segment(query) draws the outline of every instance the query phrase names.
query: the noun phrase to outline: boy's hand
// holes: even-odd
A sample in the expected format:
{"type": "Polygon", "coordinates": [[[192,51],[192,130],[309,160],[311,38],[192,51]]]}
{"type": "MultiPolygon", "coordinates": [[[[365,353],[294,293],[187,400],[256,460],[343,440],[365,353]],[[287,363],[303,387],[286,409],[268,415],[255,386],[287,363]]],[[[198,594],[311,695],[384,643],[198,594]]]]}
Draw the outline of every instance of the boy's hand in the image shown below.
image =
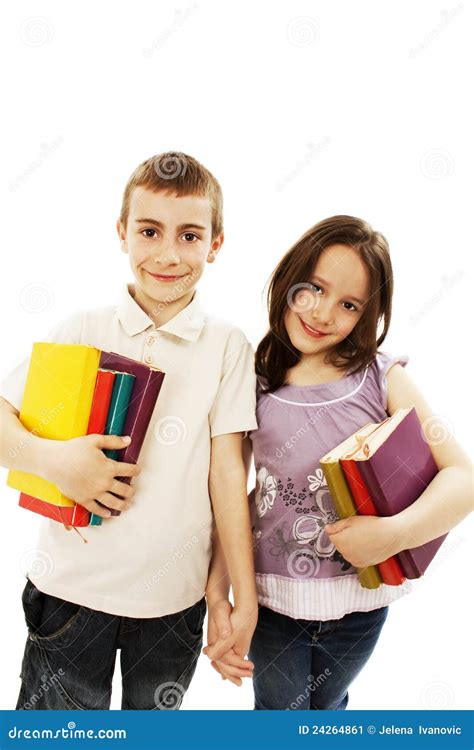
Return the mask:
{"type": "Polygon", "coordinates": [[[213,661],[222,660],[223,656],[232,648],[236,655],[244,658],[248,653],[253,634],[257,623],[258,615],[258,606],[247,608],[236,605],[233,609],[229,617],[231,627],[231,631],[230,635],[223,637],[219,637],[217,641],[213,644],[206,646],[202,651],[213,661]]]}
{"type": "Polygon", "coordinates": [[[64,441],[48,440],[48,449],[44,475],[47,480],[55,484],[63,494],[85,507],[88,511],[107,519],[111,514],[108,508],[124,511],[130,507],[130,501],[134,493],[134,488],[120,481],[114,477],[132,477],[138,475],[140,470],[137,465],[113,460],[106,457],[102,449],[122,449],[130,442],[119,436],[92,434],[64,441]],[[120,497],[115,497],[110,493],[114,493],[120,497]],[[105,508],[99,505],[97,501],[103,504],[105,508]]]}
{"type": "MultiPolygon", "coordinates": [[[[232,634],[232,627],[230,618],[232,611],[232,604],[226,599],[222,599],[212,604],[208,603],[208,645],[204,650],[205,654],[208,647],[229,638],[232,634]]],[[[219,659],[210,661],[213,668],[221,675],[223,679],[227,679],[237,686],[241,686],[243,677],[252,677],[253,663],[237,654],[233,648],[229,648],[219,659]]]]}

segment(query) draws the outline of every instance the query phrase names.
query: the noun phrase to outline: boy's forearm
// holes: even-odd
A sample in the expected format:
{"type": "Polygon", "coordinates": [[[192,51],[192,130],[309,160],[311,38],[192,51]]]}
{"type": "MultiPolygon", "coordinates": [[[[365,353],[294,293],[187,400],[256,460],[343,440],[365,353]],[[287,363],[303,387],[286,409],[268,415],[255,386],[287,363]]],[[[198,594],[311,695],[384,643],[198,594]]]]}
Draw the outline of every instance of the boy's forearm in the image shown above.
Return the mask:
{"type": "Polygon", "coordinates": [[[213,534],[213,547],[211,560],[206,588],[206,596],[208,604],[212,605],[215,602],[222,599],[228,599],[230,587],[230,583],[225,556],[217,529],[214,523],[213,534]]]}
{"type": "Polygon", "coordinates": [[[0,408],[0,465],[6,468],[35,474],[47,478],[55,441],[44,439],[28,431],[22,424],[15,414],[2,404],[0,408]]]}
{"type": "Polygon", "coordinates": [[[236,606],[254,608],[257,601],[256,586],[253,560],[252,537],[247,495],[247,480],[245,468],[241,455],[240,437],[229,435],[225,438],[235,438],[235,440],[221,445],[217,451],[213,450],[209,485],[215,520],[222,547],[224,552],[236,606]]]}

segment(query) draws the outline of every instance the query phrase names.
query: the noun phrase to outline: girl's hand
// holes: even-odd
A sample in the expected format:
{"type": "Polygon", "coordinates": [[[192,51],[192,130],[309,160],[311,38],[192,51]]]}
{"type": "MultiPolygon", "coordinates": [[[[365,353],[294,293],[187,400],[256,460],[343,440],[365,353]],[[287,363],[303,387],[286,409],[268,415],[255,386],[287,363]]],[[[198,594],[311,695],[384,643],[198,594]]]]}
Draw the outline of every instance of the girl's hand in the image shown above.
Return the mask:
{"type": "Polygon", "coordinates": [[[364,516],[352,516],[326,525],[325,529],[331,541],[344,558],[355,567],[362,568],[379,563],[386,560],[401,549],[397,544],[401,538],[401,532],[397,530],[392,518],[388,517],[364,516]]]}

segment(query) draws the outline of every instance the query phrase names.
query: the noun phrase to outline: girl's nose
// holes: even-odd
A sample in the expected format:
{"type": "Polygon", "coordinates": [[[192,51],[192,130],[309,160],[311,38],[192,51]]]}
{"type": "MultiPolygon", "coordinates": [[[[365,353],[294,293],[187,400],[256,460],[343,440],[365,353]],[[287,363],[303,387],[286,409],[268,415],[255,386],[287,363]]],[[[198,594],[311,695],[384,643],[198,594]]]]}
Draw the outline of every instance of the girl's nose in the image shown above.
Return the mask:
{"type": "Polygon", "coordinates": [[[312,317],[322,324],[327,325],[331,325],[334,321],[334,313],[332,307],[332,303],[328,300],[318,295],[317,302],[312,311],[312,317]]]}

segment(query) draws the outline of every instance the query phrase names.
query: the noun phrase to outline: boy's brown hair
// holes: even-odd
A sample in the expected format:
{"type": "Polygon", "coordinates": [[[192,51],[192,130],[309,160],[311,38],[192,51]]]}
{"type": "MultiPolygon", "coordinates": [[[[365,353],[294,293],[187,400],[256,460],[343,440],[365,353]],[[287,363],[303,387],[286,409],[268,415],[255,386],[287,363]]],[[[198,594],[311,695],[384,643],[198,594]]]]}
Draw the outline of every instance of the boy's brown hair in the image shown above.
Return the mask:
{"type": "Polygon", "coordinates": [[[339,343],[326,356],[326,361],[349,372],[358,372],[374,360],[377,350],[386,337],[390,325],[393,288],[393,275],[387,240],[364,220],[352,216],[338,215],[321,221],[305,233],[284,256],[274,271],[270,281],[268,292],[269,330],[256,348],[256,374],[265,381],[261,386],[268,392],[274,391],[285,383],[287,371],[299,361],[301,353],[294,348],[286,330],[285,317],[292,290],[309,282],[318,258],[324,249],[334,244],[345,244],[356,250],[368,269],[370,283],[369,298],[362,315],[348,337],[339,343]]]}
{"type": "Polygon", "coordinates": [[[210,201],[212,209],[212,240],[219,236],[223,230],[223,199],[221,187],[213,174],[194,158],[184,153],[169,151],[154,156],[141,163],[134,171],[127,182],[123,196],[120,219],[126,229],[129,212],[131,195],[134,189],[140,186],[157,192],[162,191],[175,193],[180,196],[193,195],[206,198],[210,201]]]}

